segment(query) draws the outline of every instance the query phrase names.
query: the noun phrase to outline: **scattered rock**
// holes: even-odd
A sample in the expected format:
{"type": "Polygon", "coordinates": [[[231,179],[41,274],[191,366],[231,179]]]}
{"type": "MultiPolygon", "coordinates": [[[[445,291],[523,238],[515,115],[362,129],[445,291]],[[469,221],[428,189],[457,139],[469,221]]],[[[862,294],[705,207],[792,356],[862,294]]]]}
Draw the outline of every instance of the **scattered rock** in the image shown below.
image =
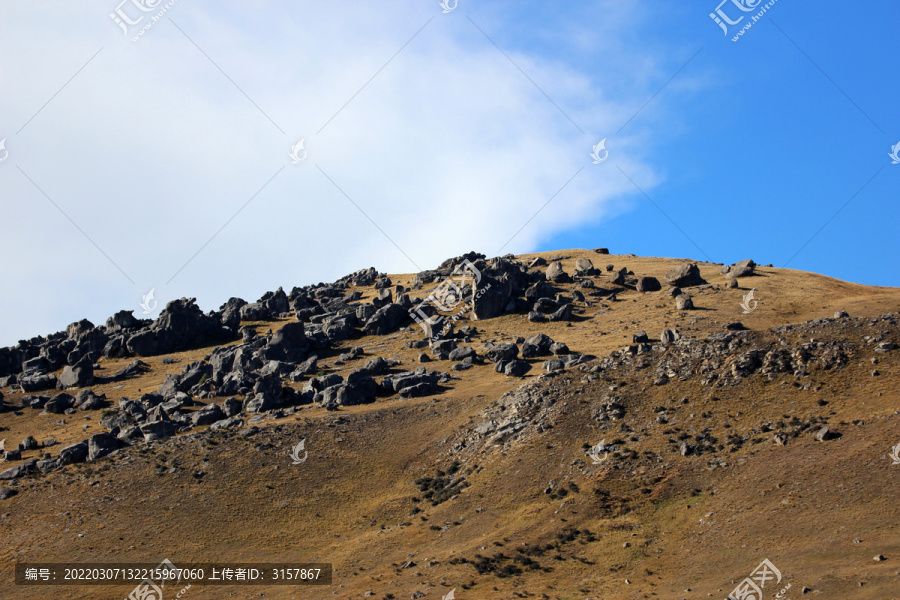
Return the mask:
{"type": "Polygon", "coordinates": [[[665,281],[670,285],[681,288],[686,287],[702,285],[707,283],[700,275],[699,268],[696,263],[686,263],[670,271],[665,275],[665,281]]]}
{"type": "Polygon", "coordinates": [[[89,439],[87,445],[88,452],[87,457],[87,461],[93,461],[106,455],[120,448],[121,444],[117,438],[110,433],[105,432],[92,435],[89,439]]]}
{"type": "Polygon", "coordinates": [[[485,357],[490,361],[494,363],[510,361],[514,359],[518,356],[519,350],[517,345],[513,343],[504,343],[490,346],[485,353],[485,357]]]}
{"type": "Polygon", "coordinates": [[[676,310],[690,310],[694,309],[694,305],[691,297],[685,294],[681,294],[675,298],[676,304],[675,303],[676,310]]]}
{"type": "Polygon", "coordinates": [[[815,440],[820,442],[835,439],[840,436],[829,429],[829,427],[825,426],[820,429],[815,435],[815,440]]]}
{"type": "Polygon", "coordinates": [[[227,418],[227,416],[219,406],[211,403],[205,406],[191,415],[192,422],[195,426],[208,425],[220,420],[227,418]]]}
{"type": "Polygon", "coordinates": [[[78,443],[64,447],[60,450],[58,462],[60,466],[64,465],[84,462],[88,459],[89,451],[88,442],[80,442],[78,443]]]}
{"type": "Polygon", "coordinates": [[[575,275],[580,276],[591,276],[596,274],[596,270],[591,260],[586,258],[579,258],[576,260],[575,271],[575,275]]]}
{"type": "Polygon", "coordinates": [[[661,284],[657,278],[649,276],[643,276],[638,278],[636,288],[638,292],[653,292],[661,290],[661,284]]]}
{"type": "Polygon", "coordinates": [[[661,332],[660,337],[661,343],[665,344],[669,344],[673,343],[679,339],[679,334],[673,329],[666,329],[661,332]]]}
{"type": "Polygon", "coordinates": [[[57,385],[58,389],[65,389],[89,386],[94,381],[93,362],[90,356],[86,355],[79,360],[75,365],[67,365],[64,369],[58,380],[57,385]]]}
{"type": "Polygon", "coordinates": [[[563,269],[561,263],[557,261],[550,264],[545,273],[547,280],[556,283],[567,283],[571,280],[568,274],[563,269]]]}
{"type": "Polygon", "coordinates": [[[726,278],[733,279],[741,277],[753,276],[756,265],[753,260],[748,259],[739,262],[730,267],[728,271],[724,273],[726,278]]]}
{"type": "Polygon", "coordinates": [[[551,355],[551,346],[554,342],[550,337],[542,333],[539,333],[526,339],[522,345],[521,352],[523,358],[530,358],[551,355]]]}
{"type": "Polygon", "coordinates": [[[515,377],[521,377],[531,370],[531,365],[525,361],[520,359],[517,359],[506,362],[503,371],[505,375],[515,377]]]}

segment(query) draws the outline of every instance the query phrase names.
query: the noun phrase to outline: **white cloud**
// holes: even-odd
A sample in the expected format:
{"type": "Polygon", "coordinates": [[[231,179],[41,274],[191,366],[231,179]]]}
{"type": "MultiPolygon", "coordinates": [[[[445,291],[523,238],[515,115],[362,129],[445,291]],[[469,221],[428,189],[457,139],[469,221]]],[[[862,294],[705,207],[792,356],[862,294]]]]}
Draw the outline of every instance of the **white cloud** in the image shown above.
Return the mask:
{"type": "MultiPolygon", "coordinates": [[[[235,294],[254,301],[264,290],[327,281],[368,265],[390,273],[418,270],[324,175],[324,171],[420,268],[432,268],[443,259],[472,249],[492,255],[555,194],[560,192],[502,252],[528,252],[541,239],[604,216],[618,197],[634,191],[612,164],[590,165],[590,146],[605,136],[616,163],[649,187],[658,179],[635,146],[641,129],[629,128],[634,138],[612,136],[648,96],[619,83],[615,101],[600,87],[605,77],[647,62],[618,40],[617,24],[634,22],[639,12],[620,8],[593,28],[599,46],[618,49],[608,65],[581,72],[548,51],[504,48],[510,56],[586,133],[580,131],[466,19],[465,6],[444,16],[436,3],[293,3],[264,11],[255,6],[181,1],[136,44],[125,39],[103,10],[60,3],[18,3],[0,6],[4,27],[2,136],[9,136],[10,159],[0,166],[0,252],[19,259],[7,264],[6,283],[0,293],[0,344],[56,330],[85,315],[97,323],[120,308],[137,309],[141,294],[155,286],[160,303],[181,295],[194,296],[209,310],[235,294]],[[129,282],[18,170],[26,172],[136,283],[129,282]],[[168,284],[173,274],[283,166],[283,170],[168,284]],[[102,46],[103,50],[19,134],[14,133],[102,46]],[[291,166],[288,151],[303,136],[310,156],[303,163],[291,166]],[[168,20],[170,16],[253,101],[249,100],[168,20]],[[433,15],[427,27],[361,90],[390,57],[433,15]]],[[[501,45],[510,34],[493,15],[479,15],[474,5],[468,14],[501,45]]],[[[570,44],[587,51],[592,40],[581,32],[570,44]]],[[[631,68],[637,82],[647,75],[638,67],[631,68]]]]}

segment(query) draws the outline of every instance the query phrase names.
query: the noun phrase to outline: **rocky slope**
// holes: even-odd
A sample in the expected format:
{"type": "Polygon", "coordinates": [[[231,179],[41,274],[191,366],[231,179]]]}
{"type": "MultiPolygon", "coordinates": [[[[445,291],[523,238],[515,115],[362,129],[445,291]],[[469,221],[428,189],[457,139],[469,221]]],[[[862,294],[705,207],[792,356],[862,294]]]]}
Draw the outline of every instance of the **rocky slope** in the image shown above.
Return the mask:
{"type": "MultiPolygon", "coordinates": [[[[120,311],[99,328],[83,320],[58,333],[0,350],[1,427],[6,463],[0,475],[2,597],[44,598],[47,589],[11,585],[15,561],[321,561],[335,564],[333,586],[302,589],[304,597],[440,598],[453,590],[456,598],[688,598],[725,597],[767,557],[780,571],[779,588],[763,591],[770,598],[788,584],[793,595],[817,592],[851,598],[894,598],[900,585],[896,502],[900,469],[887,454],[900,442],[897,379],[899,289],[869,287],[743,261],[734,265],[609,255],[601,248],[489,259],[473,252],[447,261],[434,271],[389,276],[368,268],[328,284],[268,292],[254,304],[235,298],[206,315],[189,299],[173,300],[153,323],[120,311]],[[288,454],[303,439],[309,459],[297,465],[288,454]]],[[[296,588],[194,587],[189,596],[297,598],[296,588]]],[[[66,586],[52,591],[59,598],[124,598],[129,588],[66,586]]]]}

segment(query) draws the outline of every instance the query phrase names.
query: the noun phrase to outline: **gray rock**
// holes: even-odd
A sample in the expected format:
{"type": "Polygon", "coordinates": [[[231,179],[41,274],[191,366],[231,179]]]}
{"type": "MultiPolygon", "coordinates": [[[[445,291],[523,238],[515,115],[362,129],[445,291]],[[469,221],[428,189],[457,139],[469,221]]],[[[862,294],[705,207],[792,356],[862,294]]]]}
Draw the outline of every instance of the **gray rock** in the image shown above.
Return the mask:
{"type": "Polygon", "coordinates": [[[174,422],[166,420],[160,420],[154,422],[146,423],[140,426],[139,429],[146,442],[151,442],[175,435],[178,427],[174,422]]]}
{"type": "Polygon", "coordinates": [[[58,462],[61,466],[64,465],[84,462],[88,459],[89,452],[88,442],[80,442],[75,444],[61,448],[59,454],[58,462]]]}
{"type": "Polygon", "coordinates": [[[127,338],[126,345],[129,352],[142,356],[147,356],[170,353],[189,347],[214,342],[231,340],[234,336],[234,331],[223,325],[217,317],[205,315],[195,303],[195,299],[182,298],[169,302],[153,324],[140,330],[127,338]]]}
{"type": "Polygon", "coordinates": [[[249,414],[254,414],[263,413],[276,408],[281,404],[274,395],[262,393],[253,393],[247,395],[243,404],[243,411],[249,414]]]}
{"type": "Polygon", "coordinates": [[[419,383],[405,387],[399,391],[399,395],[404,398],[411,398],[427,396],[437,392],[437,385],[432,385],[426,382],[422,383],[419,383]]]}
{"type": "Polygon", "coordinates": [[[555,342],[551,344],[549,349],[551,354],[555,356],[561,355],[569,353],[569,347],[564,343],[559,342],[555,342]]]}
{"type": "Polygon", "coordinates": [[[530,311],[527,316],[528,321],[532,322],[536,322],[540,323],[547,322],[548,320],[547,316],[542,313],[535,311],[530,311]]]}
{"type": "Polygon", "coordinates": [[[552,322],[565,321],[571,320],[572,316],[572,306],[569,302],[561,306],[551,314],[548,316],[548,320],[552,322]]]}
{"type": "Polygon", "coordinates": [[[192,414],[191,419],[192,423],[196,426],[208,425],[220,420],[227,418],[226,414],[222,410],[217,404],[208,404],[192,414]]]}
{"type": "Polygon", "coordinates": [[[615,271],[611,277],[610,282],[615,285],[624,285],[626,281],[626,277],[628,272],[627,268],[623,267],[617,271],[615,271]]]}
{"type": "Polygon", "coordinates": [[[366,323],[363,328],[366,334],[371,335],[384,335],[390,333],[396,329],[405,321],[410,318],[409,313],[400,304],[389,304],[378,309],[375,313],[366,323]]]}
{"type": "Polygon", "coordinates": [[[522,346],[521,352],[523,358],[530,358],[544,356],[551,354],[550,348],[554,341],[548,336],[542,333],[539,333],[526,339],[522,346]]]}
{"type": "Polygon", "coordinates": [[[106,398],[104,394],[98,395],[89,389],[78,391],[75,402],[79,410],[85,411],[88,410],[98,410],[104,408],[106,404],[106,398]]]}
{"type": "MultiPolygon", "coordinates": [[[[100,425],[110,430],[117,429],[123,429],[131,425],[135,417],[127,412],[121,410],[108,414],[101,418],[100,425]]],[[[131,401],[135,403],[131,410],[140,417],[145,418],[147,413],[139,403],[131,401]]]]}
{"type": "Polygon", "coordinates": [[[56,388],[57,384],[57,379],[55,375],[51,373],[49,374],[38,374],[24,375],[20,376],[18,382],[23,391],[28,392],[40,391],[50,389],[56,388]]]}
{"type": "Polygon", "coordinates": [[[68,409],[72,408],[75,403],[75,398],[67,393],[60,393],[45,403],[44,408],[48,413],[59,414],[63,414],[68,409]]]}
{"type": "Polygon", "coordinates": [[[659,280],[657,278],[649,276],[643,276],[638,278],[636,288],[638,292],[653,292],[662,290],[659,280]]]}
{"type": "Polygon", "coordinates": [[[297,322],[290,322],[283,325],[272,337],[260,352],[261,357],[267,360],[276,360],[289,363],[297,363],[305,359],[309,351],[310,344],[306,337],[303,323],[297,322]]]}
{"type": "Polygon", "coordinates": [[[562,360],[558,358],[556,358],[545,361],[542,365],[543,370],[549,372],[557,370],[560,370],[564,368],[564,364],[562,360]]]}
{"type": "Polygon", "coordinates": [[[700,276],[699,268],[696,263],[686,263],[668,272],[665,277],[666,282],[670,285],[677,287],[685,287],[701,285],[708,283],[700,276]]]}
{"type": "Polygon", "coordinates": [[[87,461],[93,461],[107,455],[121,447],[120,441],[113,434],[104,432],[92,435],[88,441],[88,452],[87,461]]]}
{"type": "Polygon", "coordinates": [[[37,468],[36,466],[37,460],[32,460],[0,472],[0,480],[8,480],[17,479],[35,471],[37,468]]]}
{"type": "Polygon", "coordinates": [[[180,374],[167,374],[164,382],[160,386],[157,391],[164,399],[173,399],[178,392],[189,392],[194,386],[207,381],[212,377],[213,372],[212,365],[204,361],[194,361],[185,366],[180,374]]]}
{"type": "Polygon", "coordinates": [[[732,279],[753,275],[756,265],[752,260],[748,259],[748,260],[741,261],[732,266],[725,274],[725,278],[732,279]]]}
{"type": "Polygon", "coordinates": [[[380,375],[388,371],[389,367],[387,361],[382,357],[378,356],[367,361],[364,367],[367,372],[373,375],[380,375]]]}
{"type": "Polygon", "coordinates": [[[674,329],[664,329],[660,335],[660,339],[661,343],[666,344],[671,344],[678,340],[680,336],[674,329]]]}
{"type": "Polygon", "coordinates": [[[676,310],[692,310],[694,307],[693,302],[691,297],[685,294],[682,294],[676,297],[676,310]]]}
{"type": "Polygon", "coordinates": [[[467,358],[474,357],[477,355],[476,351],[472,348],[468,346],[461,346],[449,352],[448,359],[452,361],[460,361],[467,358]]]}
{"type": "Polygon", "coordinates": [[[237,398],[231,397],[222,402],[222,411],[226,417],[233,417],[241,412],[242,408],[242,404],[237,398]]]}
{"type": "Polygon", "coordinates": [[[576,261],[575,270],[575,274],[581,276],[591,276],[596,274],[596,270],[591,260],[586,258],[578,258],[576,261]]]}
{"type": "Polygon", "coordinates": [[[515,359],[518,355],[518,345],[511,343],[502,343],[491,347],[486,351],[485,356],[489,361],[496,363],[503,361],[507,361],[515,359]]]}
{"type": "Polygon", "coordinates": [[[0,500],[5,500],[10,498],[18,494],[18,491],[14,489],[6,487],[0,487],[0,500]]]}
{"type": "Polygon", "coordinates": [[[438,391],[438,373],[426,371],[425,367],[419,367],[415,371],[385,376],[381,383],[381,388],[387,393],[399,393],[405,397],[412,397],[408,394],[427,395],[438,391]],[[404,389],[419,386],[414,390],[404,394],[404,389]]]}
{"type": "Polygon", "coordinates": [[[209,426],[209,430],[216,431],[224,429],[240,427],[243,423],[243,420],[236,416],[235,416],[216,422],[209,426]]]}
{"type": "Polygon", "coordinates": [[[43,473],[47,473],[56,469],[59,468],[58,459],[48,458],[46,459],[37,460],[36,467],[39,471],[43,473]]]}
{"type": "Polygon", "coordinates": [[[518,359],[507,361],[503,369],[504,375],[515,377],[521,377],[531,370],[531,366],[528,362],[518,359]]]}
{"type": "Polygon", "coordinates": [[[569,275],[564,271],[560,262],[556,261],[549,265],[546,271],[546,279],[555,283],[566,283],[570,281],[569,275]]]}
{"type": "Polygon", "coordinates": [[[93,363],[90,357],[86,355],[82,358],[74,365],[67,365],[60,376],[57,385],[58,389],[67,389],[77,387],[83,387],[91,385],[94,379],[93,363]]]}
{"type": "Polygon", "coordinates": [[[832,431],[826,426],[820,429],[815,435],[815,440],[820,442],[835,439],[840,436],[832,431]]]}

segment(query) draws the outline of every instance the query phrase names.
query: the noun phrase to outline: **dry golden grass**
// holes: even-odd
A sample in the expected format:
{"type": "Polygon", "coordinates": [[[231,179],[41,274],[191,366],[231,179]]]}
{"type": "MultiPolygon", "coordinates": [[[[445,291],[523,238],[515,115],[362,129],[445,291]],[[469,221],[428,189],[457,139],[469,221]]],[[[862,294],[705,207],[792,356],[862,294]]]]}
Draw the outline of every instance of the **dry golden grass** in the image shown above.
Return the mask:
{"type": "MultiPolygon", "coordinates": [[[[792,584],[789,597],[797,597],[803,584],[832,598],[898,598],[900,547],[896,506],[900,481],[885,452],[899,442],[897,352],[879,355],[879,377],[871,377],[873,351],[861,343],[859,354],[845,370],[811,373],[808,391],[792,386],[793,378],[751,378],[737,387],[712,391],[692,380],[653,387],[645,371],[623,383],[644,400],[629,409],[639,424],[653,419],[652,407],[682,397],[691,399],[677,414],[687,430],[728,423],[738,432],[783,415],[824,416],[844,436],[823,444],[806,435],[781,448],[769,440],[720,455],[730,466],[709,470],[709,456],[679,457],[658,430],[628,447],[661,455],[662,461],[610,462],[599,467],[572,464],[585,456],[581,445],[622,434],[597,430],[589,411],[611,382],[580,383],[582,373],[570,372],[572,397],[561,403],[554,427],[541,436],[466,458],[464,468],[478,466],[462,494],[437,506],[412,500],[421,496],[413,481],[451,463],[450,444],[486,407],[522,382],[496,374],[490,364],[463,371],[440,395],[410,400],[394,397],[332,413],[310,406],[287,418],[264,420],[254,437],[219,434],[209,442],[187,441],[148,449],[140,445],[100,461],[21,481],[18,495],[0,504],[0,598],[124,598],[128,587],[13,587],[12,570],[16,561],[201,562],[226,561],[324,561],[336,566],[332,587],[192,587],[185,598],[362,598],[368,589],[378,598],[404,599],[417,590],[434,600],[454,589],[458,600],[527,597],[571,599],[680,598],[723,597],[764,558],[769,557],[792,584]],[[567,528],[592,531],[594,542],[582,535],[535,559],[551,569],[507,578],[477,574],[471,564],[450,564],[454,557],[514,555],[517,548],[552,542],[567,528]],[[300,466],[291,465],[288,448],[304,437],[310,458],[300,466]],[[564,499],[551,500],[543,491],[549,482],[579,487],[564,499]],[[605,505],[594,489],[610,494],[605,505]]],[[[693,296],[697,310],[681,313],[664,293],[625,292],[605,309],[597,301],[572,323],[530,324],[521,313],[469,324],[480,329],[475,345],[543,332],[577,352],[603,356],[630,343],[640,329],[654,338],[668,326],[701,338],[736,320],[755,330],[832,315],[836,309],[865,317],[900,311],[900,290],[858,285],[795,270],[759,268],[759,276],[740,280],[742,290],[726,290],[717,265],[700,263],[701,273],[714,287],[693,296]],[[752,314],[742,315],[739,300],[752,287],[760,304],[752,314]]],[[[25,409],[22,415],[0,414],[1,435],[15,444],[29,434],[70,444],[100,430],[98,411],[61,416],[25,409]]],[[[415,325],[406,332],[348,340],[341,349],[362,345],[367,356],[335,367],[336,356],[320,356],[320,364],[344,375],[374,355],[402,360],[404,368],[419,366],[407,343],[423,337],[415,325]]],[[[211,351],[201,348],[170,355],[180,362],[163,366],[161,357],[145,358],[151,372],[121,385],[93,386],[114,401],[156,389],[166,376],[211,351]]],[[[586,250],[564,250],[539,256],[565,255],[564,268],[571,273],[578,256],[589,257],[601,270],[608,263],[661,278],[682,260],[598,255],[586,250]]],[[[103,368],[112,373],[129,360],[107,360],[103,368]]],[[[435,361],[424,366],[449,372],[449,361],[435,361]]],[[[277,329],[283,322],[255,324],[260,332],[277,329]]],[[[540,361],[535,361],[527,380],[540,376],[540,361]]],[[[393,283],[409,284],[411,275],[397,275],[393,283]]]]}

